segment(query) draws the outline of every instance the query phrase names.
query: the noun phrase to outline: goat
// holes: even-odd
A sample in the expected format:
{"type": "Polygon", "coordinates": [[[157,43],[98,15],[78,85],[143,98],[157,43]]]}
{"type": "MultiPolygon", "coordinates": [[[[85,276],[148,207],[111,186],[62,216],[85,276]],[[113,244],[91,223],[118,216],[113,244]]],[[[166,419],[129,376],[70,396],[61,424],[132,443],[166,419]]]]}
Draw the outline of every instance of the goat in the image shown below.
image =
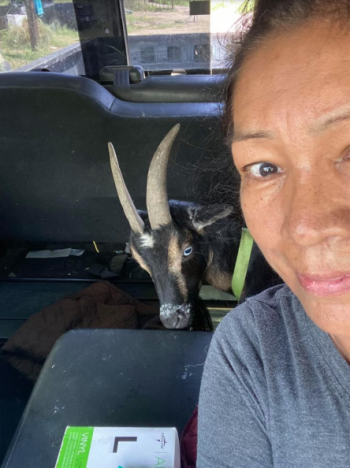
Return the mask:
{"type": "MultiPolygon", "coordinates": [[[[120,202],[131,228],[130,249],[133,257],[143,269],[147,271],[153,279],[160,303],[160,319],[165,327],[171,329],[183,329],[193,326],[200,287],[204,281],[222,291],[230,291],[232,275],[239,247],[242,225],[234,218],[232,206],[215,204],[204,206],[194,203],[167,199],[166,177],[168,161],[172,145],[179,130],[179,123],[166,135],[153,156],[148,172],[146,198],[147,212],[137,210],[126,187],[113,146],[108,143],[111,168],[120,202]]],[[[212,328],[209,313],[204,328],[212,328]]],[[[200,306],[202,314],[206,309],[200,306]]]]}

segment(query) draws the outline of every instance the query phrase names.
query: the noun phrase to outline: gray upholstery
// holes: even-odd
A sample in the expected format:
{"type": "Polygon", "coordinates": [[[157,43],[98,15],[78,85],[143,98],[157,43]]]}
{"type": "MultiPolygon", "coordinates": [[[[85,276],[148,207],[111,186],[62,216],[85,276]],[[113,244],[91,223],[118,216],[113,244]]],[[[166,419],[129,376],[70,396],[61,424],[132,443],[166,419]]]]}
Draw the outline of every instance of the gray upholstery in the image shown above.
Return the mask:
{"type": "Polygon", "coordinates": [[[113,426],[176,427],[181,432],[198,402],[199,389],[202,372],[212,333],[199,332],[127,330],[77,330],[65,335],[57,342],[46,363],[33,392],[3,464],[1,468],[21,468],[25,462],[25,468],[46,468],[55,464],[66,426],[113,426]]]}

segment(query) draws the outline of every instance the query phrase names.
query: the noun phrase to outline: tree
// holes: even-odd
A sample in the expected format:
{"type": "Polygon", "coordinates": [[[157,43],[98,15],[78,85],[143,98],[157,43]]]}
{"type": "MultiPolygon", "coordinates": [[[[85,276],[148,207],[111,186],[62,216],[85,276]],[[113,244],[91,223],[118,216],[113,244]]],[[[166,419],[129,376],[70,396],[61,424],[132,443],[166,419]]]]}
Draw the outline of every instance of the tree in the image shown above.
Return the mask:
{"type": "Polygon", "coordinates": [[[29,31],[31,46],[32,50],[35,50],[37,48],[39,41],[39,34],[37,20],[34,8],[34,5],[33,0],[25,0],[25,2],[27,17],[29,31]]]}

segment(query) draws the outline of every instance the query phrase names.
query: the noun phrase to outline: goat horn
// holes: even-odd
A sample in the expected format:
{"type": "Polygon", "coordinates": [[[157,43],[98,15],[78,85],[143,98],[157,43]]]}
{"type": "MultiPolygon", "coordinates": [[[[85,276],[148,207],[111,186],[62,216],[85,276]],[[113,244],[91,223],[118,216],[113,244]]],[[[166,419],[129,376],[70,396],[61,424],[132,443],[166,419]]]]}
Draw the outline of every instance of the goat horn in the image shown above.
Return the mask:
{"type": "Polygon", "coordinates": [[[166,181],[168,160],[173,142],[179,130],[180,126],[178,123],[168,133],[158,147],[153,157],[149,168],[147,180],[147,189],[146,202],[149,220],[152,229],[156,229],[163,225],[170,224],[172,220],[169,207],[167,195],[167,185],[166,181]]]}
{"type": "Polygon", "coordinates": [[[144,229],[144,223],[137,211],[125,184],[119,165],[117,157],[112,143],[108,143],[109,154],[110,158],[110,163],[113,177],[118,194],[120,202],[124,211],[126,217],[130,225],[132,231],[143,235],[144,229]]]}

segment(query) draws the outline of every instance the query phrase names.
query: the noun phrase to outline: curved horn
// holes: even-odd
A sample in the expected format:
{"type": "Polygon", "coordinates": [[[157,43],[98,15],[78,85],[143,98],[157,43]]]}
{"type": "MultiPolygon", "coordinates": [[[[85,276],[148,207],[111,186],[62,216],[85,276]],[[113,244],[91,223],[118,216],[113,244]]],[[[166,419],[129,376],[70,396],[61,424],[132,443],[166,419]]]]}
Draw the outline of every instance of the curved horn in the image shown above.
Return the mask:
{"type": "Polygon", "coordinates": [[[169,207],[167,195],[167,186],[166,182],[167,174],[167,166],[170,153],[173,142],[179,130],[180,126],[178,123],[168,133],[158,147],[153,157],[149,168],[147,180],[147,189],[146,202],[149,220],[152,229],[156,229],[163,225],[170,224],[172,220],[169,207]]]}
{"type": "Polygon", "coordinates": [[[112,143],[108,143],[109,154],[110,158],[110,163],[113,177],[118,194],[120,202],[124,211],[126,217],[128,221],[133,232],[139,233],[141,235],[144,231],[144,223],[137,211],[135,206],[131,198],[126,186],[121,172],[116,154],[112,143]]]}

